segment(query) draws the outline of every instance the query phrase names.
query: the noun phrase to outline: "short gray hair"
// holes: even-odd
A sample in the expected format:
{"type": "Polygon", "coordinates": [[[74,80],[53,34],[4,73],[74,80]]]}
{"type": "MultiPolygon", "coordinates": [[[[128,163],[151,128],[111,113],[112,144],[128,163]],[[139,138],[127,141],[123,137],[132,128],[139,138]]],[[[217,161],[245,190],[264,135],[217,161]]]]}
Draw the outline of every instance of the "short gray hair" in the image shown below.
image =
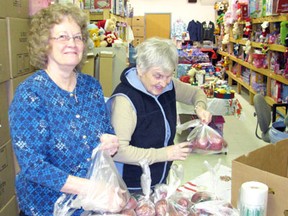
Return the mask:
{"type": "Polygon", "coordinates": [[[153,67],[159,67],[164,71],[162,72],[168,73],[176,71],[178,63],[178,53],[177,48],[173,41],[169,39],[166,39],[154,37],[148,39],[141,43],[135,48],[136,52],[135,59],[136,57],[136,64],[144,73],[146,72],[153,67]]]}

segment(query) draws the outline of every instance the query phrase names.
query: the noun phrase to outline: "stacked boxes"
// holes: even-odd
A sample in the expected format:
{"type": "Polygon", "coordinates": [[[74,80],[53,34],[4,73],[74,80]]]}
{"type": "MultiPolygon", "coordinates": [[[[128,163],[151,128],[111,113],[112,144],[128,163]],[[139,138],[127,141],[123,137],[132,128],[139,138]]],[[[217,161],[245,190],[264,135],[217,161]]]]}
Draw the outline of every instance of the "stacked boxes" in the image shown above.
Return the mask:
{"type": "Polygon", "coordinates": [[[29,0],[13,0],[11,1],[1,1],[0,4],[0,17],[11,17],[24,18],[28,18],[29,14],[29,0]]]}
{"type": "Polygon", "coordinates": [[[10,78],[14,78],[31,72],[33,71],[33,69],[30,65],[29,61],[29,57],[27,47],[27,39],[29,27],[29,19],[16,18],[12,17],[7,17],[6,20],[7,28],[8,32],[9,56],[9,64],[10,78]]]}
{"type": "Polygon", "coordinates": [[[139,44],[144,41],[145,37],[145,27],[144,16],[134,16],[132,19],[132,26],[131,26],[133,31],[134,39],[132,43],[134,47],[138,45],[139,44]]]}
{"type": "Polygon", "coordinates": [[[11,142],[8,117],[8,113],[9,105],[13,97],[16,86],[27,77],[27,74],[32,72],[33,68],[29,65],[29,58],[27,48],[27,38],[29,26],[29,0],[19,0],[15,1],[0,1],[0,47],[1,51],[0,56],[0,131],[0,216],[18,216],[19,212],[15,192],[15,174],[19,168],[15,168],[16,161],[13,152],[11,142]]]}
{"type": "Polygon", "coordinates": [[[0,107],[0,146],[1,146],[7,142],[10,138],[9,134],[9,130],[8,113],[8,91],[8,81],[0,83],[0,102],[1,100],[0,107]]]}
{"type": "Polygon", "coordinates": [[[0,44],[0,51],[1,49],[0,56],[0,83],[9,80],[10,76],[8,72],[9,66],[9,58],[7,54],[8,52],[8,38],[6,28],[7,30],[5,19],[1,18],[0,19],[0,39],[1,37],[0,44]]]}
{"type": "MultiPolygon", "coordinates": [[[[5,206],[9,206],[9,202],[15,195],[14,185],[15,181],[15,180],[14,160],[13,155],[11,141],[9,141],[0,146],[0,214],[1,216],[1,211],[5,211],[5,206]]],[[[11,214],[9,214],[9,216],[14,216],[11,214]]]]}
{"type": "Polygon", "coordinates": [[[18,206],[16,198],[16,196],[13,196],[0,211],[0,216],[5,216],[10,215],[8,216],[12,215],[10,216],[18,215],[18,206]]]}

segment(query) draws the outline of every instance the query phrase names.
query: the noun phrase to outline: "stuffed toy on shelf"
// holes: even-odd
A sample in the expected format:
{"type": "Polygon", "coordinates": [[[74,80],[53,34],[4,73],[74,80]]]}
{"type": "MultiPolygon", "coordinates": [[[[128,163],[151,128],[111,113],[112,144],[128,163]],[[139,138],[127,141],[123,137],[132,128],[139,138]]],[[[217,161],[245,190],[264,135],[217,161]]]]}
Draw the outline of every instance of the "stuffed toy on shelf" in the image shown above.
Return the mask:
{"type": "Polygon", "coordinates": [[[116,37],[114,34],[109,34],[105,36],[104,40],[101,44],[103,45],[101,46],[108,47],[112,47],[112,45],[117,38],[116,37]]]}
{"type": "Polygon", "coordinates": [[[252,49],[251,41],[249,40],[247,40],[244,47],[243,47],[245,56],[244,60],[247,62],[251,63],[252,61],[252,57],[251,53],[252,55],[251,50],[252,52],[251,48],[252,49]]]}
{"type": "Polygon", "coordinates": [[[236,21],[233,25],[232,33],[233,35],[234,40],[235,39],[239,39],[240,35],[239,23],[236,21]]]}
{"type": "Polygon", "coordinates": [[[93,49],[95,47],[99,47],[101,43],[104,39],[104,30],[101,28],[100,30],[97,25],[93,23],[92,23],[88,25],[87,28],[89,34],[88,43],[88,47],[89,49],[93,49]]]}
{"type": "Polygon", "coordinates": [[[245,21],[245,27],[243,29],[243,38],[247,39],[251,39],[250,38],[252,32],[252,28],[251,19],[249,18],[248,17],[245,21]]]}
{"type": "Polygon", "coordinates": [[[105,31],[102,29],[95,28],[93,29],[88,30],[89,34],[89,38],[92,40],[94,47],[99,47],[101,46],[101,42],[103,41],[105,37],[103,33],[105,31]]]}
{"type": "Polygon", "coordinates": [[[97,22],[97,26],[102,29],[104,29],[104,39],[101,41],[100,46],[103,47],[113,47],[111,46],[115,43],[117,43],[117,45],[122,43],[122,40],[117,36],[116,29],[116,23],[117,21],[115,17],[112,17],[112,18],[104,20],[99,21],[97,22]]]}
{"type": "Polygon", "coordinates": [[[99,29],[102,28],[105,30],[105,35],[106,35],[110,34],[115,33],[116,29],[116,23],[117,21],[115,17],[112,17],[112,18],[104,20],[99,21],[98,20],[97,25],[99,29]]]}
{"type": "Polygon", "coordinates": [[[269,33],[269,23],[268,21],[264,21],[261,25],[262,32],[261,33],[260,38],[260,42],[265,43],[267,42],[267,37],[269,33]]]}
{"type": "Polygon", "coordinates": [[[193,64],[191,68],[187,73],[187,75],[191,76],[190,77],[190,83],[193,84],[202,85],[204,83],[205,79],[204,79],[206,72],[207,71],[203,70],[201,65],[199,64],[193,64]]]}

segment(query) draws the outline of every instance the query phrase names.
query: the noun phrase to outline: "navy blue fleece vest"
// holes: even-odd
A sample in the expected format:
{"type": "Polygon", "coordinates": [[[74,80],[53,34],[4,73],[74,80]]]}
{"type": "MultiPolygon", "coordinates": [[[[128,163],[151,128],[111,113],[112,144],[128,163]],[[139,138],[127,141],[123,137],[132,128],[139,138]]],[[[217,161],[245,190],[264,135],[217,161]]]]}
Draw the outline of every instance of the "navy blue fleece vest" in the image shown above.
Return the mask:
{"type": "MultiPolygon", "coordinates": [[[[172,145],[174,139],[176,128],[176,104],[175,89],[168,91],[159,96],[158,100],[162,107],[155,101],[155,98],[140,91],[131,86],[124,75],[125,71],[121,76],[121,82],[114,91],[113,95],[120,93],[127,95],[135,107],[137,116],[137,125],[131,139],[130,145],[142,148],[160,148],[164,147],[164,142],[166,133],[164,117],[161,109],[162,108],[169,123],[171,132],[171,136],[167,145],[172,145]]],[[[141,166],[130,165],[124,164],[123,171],[123,178],[128,188],[140,188],[140,179],[142,172],[141,166]]],[[[165,182],[172,162],[161,162],[150,165],[150,168],[152,180],[152,186],[155,186],[156,184],[165,182]]]]}

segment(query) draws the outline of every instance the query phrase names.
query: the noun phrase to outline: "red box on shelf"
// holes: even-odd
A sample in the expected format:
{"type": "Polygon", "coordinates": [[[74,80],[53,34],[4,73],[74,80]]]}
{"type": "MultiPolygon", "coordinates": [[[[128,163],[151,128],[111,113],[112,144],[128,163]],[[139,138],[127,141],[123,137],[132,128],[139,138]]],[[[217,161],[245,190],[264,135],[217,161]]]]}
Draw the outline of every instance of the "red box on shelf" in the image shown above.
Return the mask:
{"type": "Polygon", "coordinates": [[[214,92],[214,96],[215,98],[226,99],[230,99],[234,98],[234,93],[225,94],[221,94],[216,92],[214,92]]]}
{"type": "Polygon", "coordinates": [[[288,7],[287,0],[278,0],[277,5],[277,7],[276,12],[279,13],[287,13],[288,11],[288,7]]]}

